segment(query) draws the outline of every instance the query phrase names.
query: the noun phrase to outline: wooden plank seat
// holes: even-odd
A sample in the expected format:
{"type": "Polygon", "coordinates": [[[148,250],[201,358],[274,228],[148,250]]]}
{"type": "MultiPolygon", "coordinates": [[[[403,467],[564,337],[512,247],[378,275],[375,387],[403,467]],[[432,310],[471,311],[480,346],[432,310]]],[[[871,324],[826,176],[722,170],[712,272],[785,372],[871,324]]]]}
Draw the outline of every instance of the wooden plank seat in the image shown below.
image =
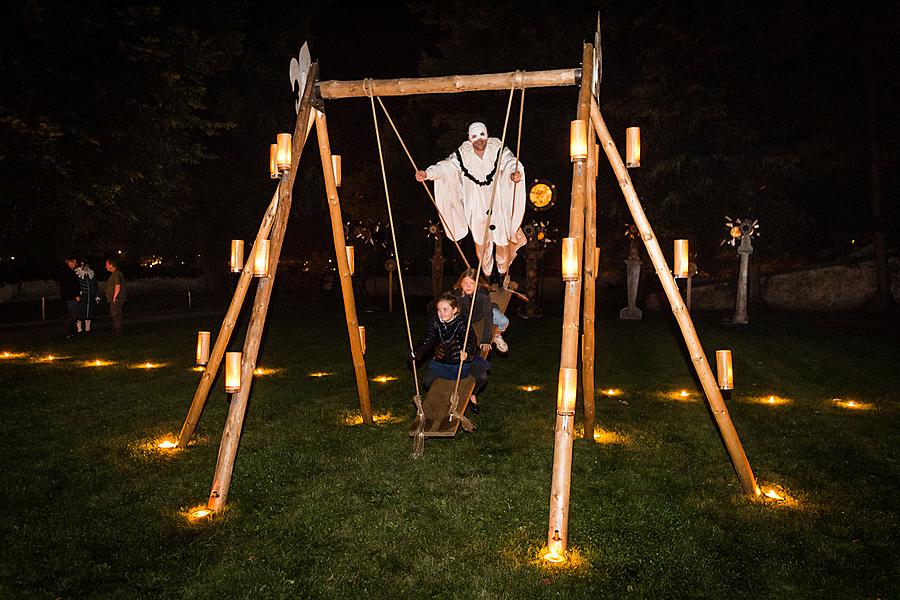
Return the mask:
{"type": "MultiPolygon", "coordinates": [[[[460,420],[455,418],[451,421],[449,414],[450,398],[455,388],[455,380],[436,378],[432,384],[423,402],[423,407],[425,426],[423,430],[425,437],[454,437],[460,426],[460,420]]],[[[475,386],[475,381],[470,375],[460,381],[459,392],[460,414],[464,414],[475,386]]],[[[411,425],[409,432],[410,437],[415,437],[419,424],[418,416],[411,425]]]]}

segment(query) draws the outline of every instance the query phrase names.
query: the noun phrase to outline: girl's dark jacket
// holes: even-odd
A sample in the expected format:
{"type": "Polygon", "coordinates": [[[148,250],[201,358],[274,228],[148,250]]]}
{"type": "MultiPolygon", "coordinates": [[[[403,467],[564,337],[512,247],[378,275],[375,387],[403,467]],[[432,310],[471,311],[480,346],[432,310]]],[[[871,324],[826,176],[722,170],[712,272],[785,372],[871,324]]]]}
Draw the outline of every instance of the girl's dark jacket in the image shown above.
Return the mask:
{"type": "MultiPolygon", "coordinates": [[[[487,293],[479,287],[475,293],[475,305],[472,317],[473,324],[484,319],[480,344],[490,344],[493,336],[493,306],[487,293]]],[[[471,305],[472,297],[464,294],[461,289],[453,290],[459,306],[459,315],[467,319],[471,305]]]]}
{"type": "MultiPolygon", "coordinates": [[[[422,358],[427,351],[434,348],[434,361],[449,364],[459,364],[460,354],[465,337],[467,320],[460,311],[453,319],[446,323],[442,323],[435,314],[429,320],[426,332],[419,341],[414,351],[416,359],[422,358]]],[[[466,344],[467,358],[465,362],[470,362],[474,359],[476,352],[476,343],[474,331],[470,331],[466,344]]]]}

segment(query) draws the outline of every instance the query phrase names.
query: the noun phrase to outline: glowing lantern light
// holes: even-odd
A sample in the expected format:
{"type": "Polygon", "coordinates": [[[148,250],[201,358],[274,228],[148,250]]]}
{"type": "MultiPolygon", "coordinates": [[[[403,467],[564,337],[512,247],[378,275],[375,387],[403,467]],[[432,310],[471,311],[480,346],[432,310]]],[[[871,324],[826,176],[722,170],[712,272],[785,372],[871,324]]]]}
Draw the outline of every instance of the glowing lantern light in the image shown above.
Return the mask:
{"type": "Polygon", "coordinates": [[[365,326],[358,326],[362,354],[366,354],[366,333],[365,326]]]}
{"type": "Polygon", "coordinates": [[[241,385],[241,372],[242,352],[227,352],[225,359],[225,392],[233,394],[239,392],[241,385]]]}
{"type": "Polygon", "coordinates": [[[570,125],[570,157],[572,162],[577,162],[586,160],[588,156],[588,147],[587,136],[588,125],[586,120],[573,120],[570,125]]]}
{"type": "Polygon", "coordinates": [[[778,501],[784,501],[785,497],[780,494],[773,488],[768,488],[764,493],[765,496],[771,499],[778,501]]]}
{"type": "Polygon", "coordinates": [[[281,172],[286,172],[291,170],[291,154],[292,150],[291,145],[291,134],[287,133],[279,133],[276,137],[277,144],[276,163],[277,169],[281,172]]]}
{"type": "Polygon", "coordinates": [[[268,277],[269,267],[269,258],[270,240],[266,239],[258,240],[256,249],[254,253],[254,269],[253,276],[262,278],[268,277]]]}
{"type": "Polygon", "coordinates": [[[610,397],[616,396],[621,394],[623,392],[619,389],[611,388],[602,391],[603,394],[610,397]]]}
{"type": "Polygon", "coordinates": [[[566,415],[570,416],[574,415],[577,395],[578,383],[578,373],[576,368],[568,368],[562,367],[559,372],[559,376],[557,406],[557,413],[560,415],[566,415]]]}
{"type": "Polygon", "coordinates": [[[372,380],[379,383],[387,383],[392,381],[396,381],[398,378],[393,376],[385,375],[379,375],[372,380]]]}
{"type": "Polygon", "coordinates": [[[201,508],[191,512],[191,516],[196,519],[201,519],[206,517],[210,515],[213,511],[207,508],[201,508]]]}
{"type": "Polygon", "coordinates": [[[687,278],[689,273],[688,240],[684,239],[676,239],[674,242],[674,261],[673,265],[674,277],[679,278],[687,278]]]}
{"type": "Polygon", "coordinates": [[[315,378],[319,378],[326,377],[332,375],[332,373],[328,372],[314,372],[309,374],[309,376],[315,378]]]}
{"type": "Polygon", "coordinates": [[[723,390],[732,390],[734,386],[732,360],[732,354],[730,350],[716,350],[716,356],[717,372],[719,388],[723,390]]]}
{"type": "MultiPolygon", "coordinates": [[[[566,559],[562,539],[554,539],[549,542],[546,552],[543,555],[544,560],[551,563],[557,564],[565,562],[566,559]]],[[[558,533],[554,536],[558,538],[558,533]]]]}
{"type": "Polygon", "coordinates": [[[170,440],[165,440],[156,445],[161,449],[173,449],[177,447],[177,443],[170,440]]]}
{"type": "Polygon", "coordinates": [[[355,271],[355,249],[353,245],[349,245],[344,248],[346,248],[346,252],[350,276],[354,275],[355,271]]]}
{"type": "Polygon", "coordinates": [[[541,386],[533,385],[525,385],[523,386],[519,386],[519,390],[526,392],[532,392],[537,391],[541,389],[541,386]]]}
{"type": "Polygon", "coordinates": [[[231,243],[230,266],[233,273],[241,272],[244,265],[244,244],[243,240],[232,240],[231,243]]]}
{"type": "Polygon", "coordinates": [[[580,249],[577,238],[569,237],[562,239],[562,279],[566,281],[574,281],[578,279],[580,275],[580,249]]]}
{"type": "Polygon", "coordinates": [[[641,152],[640,129],[639,127],[628,127],[626,130],[626,167],[631,168],[635,168],[640,167],[641,152]]]}
{"type": "Polygon", "coordinates": [[[269,163],[270,175],[270,179],[279,179],[281,176],[278,166],[277,158],[278,150],[278,144],[271,144],[270,147],[269,163]]]}
{"type": "Polygon", "coordinates": [[[685,390],[681,390],[678,395],[683,398],[689,397],[689,392],[685,390]]]}
{"type": "Polygon", "coordinates": [[[335,183],[336,187],[341,187],[342,183],[342,174],[341,170],[342,164],[341,155],[332,155],[332,163],[335,183]]]}
{"type": "Polygon", "coordinates": [[[207,365],[209,361],[211,333],[208,331],[199,331],[198,333],[196,355],[196,365],[201,366],[207,365]]]}

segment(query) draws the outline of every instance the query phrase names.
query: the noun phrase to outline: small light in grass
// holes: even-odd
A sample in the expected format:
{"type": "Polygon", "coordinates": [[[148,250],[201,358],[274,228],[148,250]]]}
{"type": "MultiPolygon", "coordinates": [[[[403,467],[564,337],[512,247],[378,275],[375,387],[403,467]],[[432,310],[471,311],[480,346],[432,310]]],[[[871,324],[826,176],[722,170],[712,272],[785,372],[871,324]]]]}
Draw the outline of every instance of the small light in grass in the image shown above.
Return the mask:
{"type": "Polygon", "coordinates": [[[157,444],[158,448],[163,449],[173,449],[177,447],[177,443],[170,440],[164,440],[157,444]]]}
{"type": "Polygon", "coordinates": [[[9,359],[22,358],[28,355],[25,353],[15,353],[4,351],[0,357],[0,358],[5,359],[9,359]]]}
{"type": "Polygon", "coordinates": [[[206,367],[202,366],[196,366],[192,368],[191,367],[191,371],[198,372],[204,372],[206,369],[206,367]]]}
{"type": "MultiPolygon", "coordinates": [[[[549,542],[547,547],[542,556],[545,561],[556,564],[565,562],[566,557],[562,539],[554,539],[549,542]]],[[[558,531],[554,537],[558,537],[558,531]]]]}
{"type": "Polygon", "coordinates": [[[254,376],[265,376],[274,374],[279,373],[280,369],[257,367],[253,372],[254,376]]]}
{"type": "Polygon", "coordinates": [[[596,427],[593,434],[594,441],[599,444],[612,445],[627,445],[629,441],[628,437],[613,431],[603,429],[599,427],[596,427]]]}
{"type": "Polygon", "coordinates": [[[90,361],[86,361],[82,366],[89,367],[102,367],[109,366],[115,364],[115,361],[109,361],[101,359],[97,359],[90,361]]]}
{"type": "Polygon", "coordinates": [[[601,391],[602,394],[611,397],[617,396],[622,394],[622,390],[621,389],[613,388],[609,388],[601,391]]]}
{"type": "Polygon", "coordinates": [[[153,363],[149,361],[134,366],[134,368],[145,369],[156,369],[164,366],[160,363],[153,363]]]}
{"type": "Polygon", "coordinates": [[[309,374],[309,377],[317,378],[328,377],[326,376],[330,376],[334,373],[326,372],[314,372],[309,374]]]}
{"type": "Polygon", "coordinates": [[[192,511],[190,514],[192,518],[198,519],[202,519],[210,515],[213,511],[207,508],[203,508],[192,511]]]}
{"type": "Polygon", "coordinates": [[[780,494],[773,488],[768,488],[764,493],[765,496],[771,499],[778,501],[784,501],[785,497],[780,494]]]}
{"type": "Polygon", "coordinates": [[[373,378],[373,381],[380,383],[387,383],[392,381],[396,381],[398,378],[394,376],[386,375],[380,375],[373,378]]]}
{"type": "Polygon", "coordinates": [[[531,385],[525,385],[517,387],[519,390],[527,392],[532,392],[537,391],[541,389],[541,386],[531,385]]]}
{"type": "Polygon", "coordinates": [[[839,398],[833,398],[833,403],[842,408],[854,410],[868,410],[872,408],[871,404],[854,400],[846,400],[839,398]]]}
{"type": "Polygon", "coordinates": [[[682,390],[679,392],[679,396],[683,398],[689,397],[689,392],[685,391],[687,390],[682,390]]]}

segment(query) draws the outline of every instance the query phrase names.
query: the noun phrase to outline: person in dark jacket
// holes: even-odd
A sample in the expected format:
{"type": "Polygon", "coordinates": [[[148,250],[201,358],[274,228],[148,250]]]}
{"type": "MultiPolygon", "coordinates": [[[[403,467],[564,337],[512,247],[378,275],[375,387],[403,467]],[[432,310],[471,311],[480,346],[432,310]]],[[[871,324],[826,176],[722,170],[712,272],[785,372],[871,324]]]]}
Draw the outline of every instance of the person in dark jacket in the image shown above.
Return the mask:
{"type": "Polygon", "coordinates": [[[461,379],[471,375],[476,382],[470,402],[473,412],[478,412],[477,395],[483,388],[487,381],[487,371],[489,363],[476,355],[475,333],[470,326],[467,340],[466,335],[467,317],[461,314],[457,300],[453,293],[448,292],[442,295],[436,303],[436,314],[429,319],[426,331],[411,354],[410,360],[419,360],[431,349],[435,352],[421,383],[427,390],[436,378],[441,378],[455,381],[461,360],[462,368],[461,379]]]}
{"type": "Polygon", "coordinates": [[[78,333],[89,333],[91,330],[92,320],[95,315],[97,306],[101,299],[99,295],[97,282],[94,271],[90,267],[87,262],[83,261],[74,271],[78,278],[80,287],[80,296],[77,308],[77,314],[78,318],[76,325],[78,333]]]}
{"type": "Polygon", "coordinates": [[[64,334],[71,339],[75,334],[75,325],[77,318],[77,310],[80,297],[80,287],[77,275],[74,270],[77,265],[76,259],[72,257],[68,257],[64,259],[65,267],[61,271],[58,279],[60,298],[64,304],[66,309],[66,318],[64,322],[64,334]]]}
{"type": "Polygon", "coordinates": [[[499,352],[504,354],[510,350],[502,335],[509,325],[509,320],[490,300],[488,284],[482,279],[476,284],[477,272],[474,268],[469,268],[462,273],[454,286],[454,292],[459,303],[461,314],[468,318],[472,297],[475,297],[475,307],[472,316],[472,324],[484,320],[480,342],[481,349],[487,352],[493,342],[499,352]]]}

